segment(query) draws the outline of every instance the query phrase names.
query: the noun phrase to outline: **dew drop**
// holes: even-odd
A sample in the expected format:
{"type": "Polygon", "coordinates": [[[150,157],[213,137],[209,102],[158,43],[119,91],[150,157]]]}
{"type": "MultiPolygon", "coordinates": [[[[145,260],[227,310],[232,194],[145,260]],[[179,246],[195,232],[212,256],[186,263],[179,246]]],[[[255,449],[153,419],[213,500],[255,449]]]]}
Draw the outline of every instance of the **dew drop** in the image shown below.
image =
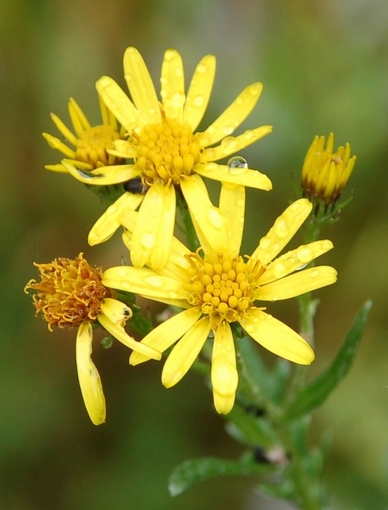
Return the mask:
{"type": "Polygon", "coordinates": [[[271,239],[265,236],[260,241],[260,248],[266,250],[264,249],[268,249],[271,244],[271,239]]]}
{"type": "Polygon", "coordinates": [[[244,324],[244,329],[249,333],[254,331],[255,328],[254,327],[252,324],[246,324],[245,326],[244,324]]]}
{"type": "Polygon", "coordinates": [[[225,136],[232,134],[235,128],[234,126],[230,125],[225,125],[222,130],[225,136]]]}
{"type": "Polygon", "coordinates": [[[153,287],[158,288],[163,287],[164,283],[164,279],[160,277],[157,275],[152,275],[144,278],[144,281],[149,285],[153,287]]]}
{"type": "Polygon", "coordinates": [[[310,274],[311,278],[315,278],[319,276],[320,273],[318,269],[313,270],[310,274]]]}
{"type": "Polygon", "coordinates": [[[230,137],[232,136],[224,138],[221,142],[221,146],[225,149],[227,149],[231,152],[232,152],[236,151],[237,145],[237,143],[235,137],[230,137]]]}
{"type": "Polygon", "coordinates": [[[283,263],[279,262],[277,263],[275,263],[273,267],[274,274],[276,277],[277,278],[283,278],[287,273],[287,268],[283,263]]]}
{"type": "Polygon", "coordinates": [[[120,282],[120,287],[123,289],[130,289],[131,287],[131,286],[130,282],[129,282],[125,280],[124,280],[120,282]]]}
{"type": "Polygon", "coordinates": [[[198,95],[194,98],[193,103],[196,107],[201,107],[203,105],[204,101],[204,97],[202,95],[198,95]]]}
{"type": "Polygon", "coordinates": [[[221,229],[223,226],[223,220],[221,215],[219,211],[216,207],[212,206],[211,206],[209,207],[208,207],[206,212],[206,216],[210,224],[217,229],[221,229]]]}
{"type": "Polygon", "coordinates": [[[170,299],[177,299],[177,293],[173,291],[169,291],[167,294],[170,299]]]}
{"type": "Polygon", "coordinates": [[[282,218],[278,218],[276,222],[275,221],[274,229],[276,233],[279,238],[285,238],[289,234],[289,230],[286,221],[282,218]]]}
{"type": "Polygon", "coordinates": [[[183,74],[183,70],[180,68],[176,68],[175,71],[175,75],[177,78],[181,78],[183,74]]]}
{"type": "Polygon", "coordinates": [[[291,211],[295,211],[300,208],[300,203],[298,202],[294,202],[294,203],[290,205],[290,209],[291,211]]]}
{"type": "Polygon", "coordinates": [[[201,74],[204,74],[206,71],[207,70],[206,65],[202,64],[199,64],[196,69],[196,73],[197,72],[201,74]]]}
{"type": "Polygon", "coordinates": [[[236,203],[238,207],[243,207],[245,203],[245,200],[241,199],[238,199],[236,203]]]}
{"type": "Polygon", "coordinates": [[[312,259],[312,253],[311,249],[306,246],[302,246],[297,249],[297,257],[300,262],[307,263],[311,261],[312,259]]]}
{"type": "Polygon", "coordinates": [[[156,236],[152,233],[142,234],[140,241],[143,246],[148,249],[152,248],[155,244],[156,240],[156,236]]]}
{"type": "Polygon", "coordinates": [[[227,166],[230,173],[234,175],[240,175],[246,172],[248,168],[248,164],[246,160],[243,157],[239,156],[235,156],[228,161],[227,166]]]}
{"type": "Polygon", "coordinates": [[[327,240],[324,241],[323,240],[321,245],[323,250],[330,250],[333,246],[331,241],[327,240]]]}
{"type": "Polygon", "coordinates": [[[122,268],[123,269],[118,269],[117,272],[117,276],[121,278],[125,277],[126,275],[126,269],[122,268]]]}

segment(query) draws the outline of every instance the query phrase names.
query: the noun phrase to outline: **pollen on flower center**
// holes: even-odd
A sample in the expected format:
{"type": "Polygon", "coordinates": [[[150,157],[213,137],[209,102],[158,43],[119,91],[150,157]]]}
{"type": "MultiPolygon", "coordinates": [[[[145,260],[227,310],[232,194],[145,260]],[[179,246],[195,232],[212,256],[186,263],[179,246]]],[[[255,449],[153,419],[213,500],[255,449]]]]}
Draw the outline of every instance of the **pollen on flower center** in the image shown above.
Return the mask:
{"type": "Polygon", "coordinates": [[[147,125],[140,129],[136,129],[132,135],[132,143],[136,149],[137,155],[135,159],[135,163],[141,173],[143,179],[146,184],[151,185],[155,180],[162,181],[166,184],[178,185],[181,181],[181,177],[192,173],[194,166],[198,161],[201,150],[199,134],[193,134],[189,124],[182,124],[175,119],[170,120],[164,120],[160,124],[147,125]]]}
{"type": "Polygon", "coordinates": [[[213,330],[217,328],[221,321],[234,322],[239,320],[255,302],[255,292],[258,287],[258,279],[266,269],[257,261],[248,260],[246,263],[241,256],[230,259],[219,253],[212,261],[202,259],[197,252],[187,256],[191,266],[188,271],[189,280],[185,287],[189,292],[188,300],[191,305],[201,307],[203,314],[208,315],[213,330]]]}
{"type": "Polygon", "coordinates": [[[99,125],[90,128],[82,132],[77,140],[76,155],[75,160],[82,161],[91,164],[93,168],[109,165],[109,154],[107,153],[107,149],[113,149],[113,142],[121,138],[119,133],[110,125],[99,125]]]}
{"type": "Polygon", "coordinates": [[[102,285],[101,281],[102,273],[102,268],[90,266],[81,252],[76,259],[56,258],[53,262],[45,264],[34,264],[39,270],[41,281],[30,280],[24,290],[32,289],[37,292],[32,296],[36,310],[36,314],[41,313],[48,324],[49,331],[54,325],[60,328],[69,327],[79,327],[81,323],[88,321],[94,321],[101,310],[101,303],[106,298],[111,297],[111,291],[102,285]]]}

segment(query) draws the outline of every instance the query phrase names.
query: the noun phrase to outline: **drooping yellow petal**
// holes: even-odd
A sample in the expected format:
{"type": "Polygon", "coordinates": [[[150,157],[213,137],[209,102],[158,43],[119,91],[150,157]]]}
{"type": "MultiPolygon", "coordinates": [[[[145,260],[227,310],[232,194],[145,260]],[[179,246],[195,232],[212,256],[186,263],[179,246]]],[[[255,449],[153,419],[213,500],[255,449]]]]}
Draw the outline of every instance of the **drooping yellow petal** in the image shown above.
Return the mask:
{"type": "Polygon", "coordinates": [[[133,164],[117,165],[107,166],[98,168],[89,172],[83,172],[77,162],[77,167],[72,164],[67,160],[63,159],[61,162],[70,174],[77,180],[86,184],[97,185],[110,185],[125,182],[138,175],[138,173],[133,164]]]}
{"type": "Polygon", "coordinates": [[[212,145],[218,142],[226,136],[230,136],[241,123],[242,123],[252,110],[256,104],[260,96],[263,86],[261,83],[257,82],[247,87],[233,102],[204,132],[204,139],[206,139],[206,146],[212,145]]]}
{"type": "Polygon", "coordinates": [[[124,54],[124,76],[133,101],[137,108],[144,123],[151,124],[159,123],[162,119],[157,95],[154,87],[153,82],[146,65],[142,57],[135,47],[128,47],[124,54]]]}
{"type": "Polygon", "coordinates": [[[201,164],[197,164],[195,168],[196,173],[204,177],[222,182],[223,183],[228,183],[245,186],[267,191],[272,189],[272,183],[268,177],[257,170],[241,167],[228,168],[228,165],[221,165],[211,162],[212,163],[201,164]]]}
{"type": "Polygon", "coordinates": [[[227,240],[229,252],[233,258],[239,254],[243,234],[244,224],[245,202],[245,188],[246,187],[232,184],[224,183],[221,187],[219,208],[221,213],[225,219],[225,223],[227,232],[227,240]]]}
{"type": "Polygon", "coordinates": [[[76,157],[76,153],[66,145],[60,140],[57,138],[47,133],[42,133],[43,137],[45,138],[48,143],[50,147],[61,152],[62,154],[68,158],[74,159],[76,157]]]}
{"type": "Polygon", "coordinates": [[[233,407],[238,383],[238,373],[236,367],[236,359],[233,335],[229,323],[222,322],[215,332],[212,356],[211,381],[212,381],[214,404],[218,413],[223,414],[229,413],[233,407]]]}
{"type": "Polygon", "coordinates": [[[185,102],[184,73],[182,58],[176,50],[170,49],[165,52],[162,68],[161,77],[161,96],[165,113],[167,118],[176,119],[180,122],[182,121],[183,106],[185,102]]]}
{"type": "Polygon", "coordinates": [[[176,201],[175,190],[173,186],[161,186],[160,192],[162,195],[163,200],[162,209],[160,216],[160,221],[158,229],[156,231],[156,243],[150,254],[149,265],[156,271],[164,268],[170,258],[172,242],[175,224],[176,210],[176,201]]]}
{"type": "Polygon", "coordinates": [[[109,239],[122,224],[121,217],[124,213],[124,211],[128,214],[139,206],[145,196],[138,194],[125,193],[110,206],[106,210],[93,226],[88,235],[88,243],[92,246],[103,242],[109,239]]]}
{"type": "Polygon", "coordinates": [[[184,376],[190,368],[201,350],[210,332],[210,325],[207,317],[204,317],[197,321],[184,335],[175,346],[169,355],[164,365],[162,373],[162,383],[165,387],[170,388],[179,382],[184,376]]]}
{"type": "Polygon", "coordinates": [[[303,294],[335,283],[337,279],[337,271],[333,268],[329,266],[320,266],[309,268],[285,277],[263,286],[258,289],[255,294],[256,299],[263,300],[276,301],[280,299],[287,299],[298,296],[303,294]]]}
{"type": "Polygon", "coordinates": [[[252,259],[258,260],[265,266],[276,257],[288,243],[295,234],[311,212],[312,204],[306,199],[299,199],[291,204],[276,220],[274,224],[266,235],[260,241],[258,246],[252,255],[252,259]]]}
{"type": "Polygon", "coordinates": [[[92,350],[92,342],[93,338],[92,327],[90,323],[86,322],[81,324],[78,330],[76,342],[76,359],[78,378],[85,406],[93,424],[98,425],[105,422],[106,414],[106,406],[100,376],[91,358],[92,350]]]}
{"type": "Polygon", "coordinates": [[[193,223],[195,227],[199,240],[201,246],[205,252],[213,251],[217,253],[226,249],[227,245],[227,240],[224,220],[218,208],[214,206],[210,200],[206,189],[200,176],[194,174],[181,182],[181,189],[189,208],[193,223]]]}
{"type": "Polygon", "coordinates": [[[161,353],[152,348],[137,341],[132,337],[127,334],[123,327],[111,321],[104,313],[100,313],[97,318],[100,323],[112,336],[131,349],[144,355],[156,360],[161,360],[161,353]]]}
{"type": "Polygon", "coordinates": [[[104,102],[118,120],[122,126],[124,126],[127,131],[131,131],[134,127],[145,124],[144,122],[135,106],[118,84],[114,80],[106,76],[104,76],[96,82],[96,87],[104,102]]]}
{"type": "Polygon", "coordinates": [[[314,352],[310,345],[297,333],[280,321],[259,309],[254,309],[249,311],[249,316],[243,318],[239,321],[241,325],[251,337],[264,347],[273,353],[290,361],[304,365],[310,365],[315,357],[314,352]]]}
{"type": "Polygon", "coordinates": [[[264,125],[254,129],[245,131],[244,133],[236,137],[228,136],[222,140],[218,146],[205,149],[200,157],[202,161],[210,162],[225,158],[240,151],[273,131],[271,126],[264,125]]]}
{"type": "Polygon", "coordinates": [[[159,274],[148,268],[137,268],[130,266],[119,266],[107,269],[103,275],[103,285],[112,288],[139,294],[148,297],[152,299],[161,300],[165,297],[171,299],[185,299],[187,296],[187,291],[183,289],[182,282],[159,274]]]}
{"type": "MultiPolygon", "coordinates": [[[[149,333],[140,343],[151,346],[157,350],[163,352],[176,342],[180,338],[195,324],[201,315],[201,310],[197,308],[191,308],[182,312],[181,312],[162,323],[149,333]]],[[[146,361],[150,358],[137,352],[133,352],[130,357],[130,365],[136,365],[146,361]]]]}
{"type": "Polygon", "coordinates": [[[264,274],[260,278],[260,285],[263,285],[288,275],[299,269],[301,269],[312,261],[333,248],[332,242],[328,240],[324,240],[320,241],[316,241],[307,245],[302,245],[295,249],[290,251],[279,257],[278,257],[267,266],[264,274]]]}
{"type": "Polygon", "coordinates": [[[125,304],[115,299],[111,298],[106,298],[100,303],[101,310],[106,317],[112,322],[120,326],[124,326],[128,318],[132,317],[132,310],[125,304]]]}
{"type": "Polygon", "coordinates": [[[216,58],[212,55],[207,55],[200,61],[195,70],[189,88],[183,112],[183,122],[189,124],[193,132],[196,130],[203,117],[209,102],[214,81],[216,66],[216,58]]]}

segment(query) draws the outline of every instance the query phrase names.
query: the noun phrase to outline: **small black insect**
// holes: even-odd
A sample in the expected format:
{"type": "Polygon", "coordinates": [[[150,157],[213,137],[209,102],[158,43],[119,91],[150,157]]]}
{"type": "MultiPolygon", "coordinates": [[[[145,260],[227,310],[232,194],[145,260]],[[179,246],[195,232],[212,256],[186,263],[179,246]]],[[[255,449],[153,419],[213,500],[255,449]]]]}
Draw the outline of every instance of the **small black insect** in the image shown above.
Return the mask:
{"type": "Polygon", "coordinates": [[[149,188],[150,187],[144,184],[143,184],[142,180],[140,177],[136,177],[132,179],[131,179],[123,184],[123,187],[125,191],[135,194],[145,194],[149,188]]]}

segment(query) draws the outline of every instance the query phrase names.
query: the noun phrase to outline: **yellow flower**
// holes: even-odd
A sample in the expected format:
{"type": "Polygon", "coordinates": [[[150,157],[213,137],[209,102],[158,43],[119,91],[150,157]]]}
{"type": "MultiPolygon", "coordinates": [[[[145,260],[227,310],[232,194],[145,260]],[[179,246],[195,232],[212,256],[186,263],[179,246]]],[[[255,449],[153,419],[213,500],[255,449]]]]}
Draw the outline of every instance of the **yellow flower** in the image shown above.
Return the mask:
{"type": "Polygon", "coordinates": [[[132,99],[127,96],[114,80],[104,75],[97,83],[97,89],[107,106],[127,131],[127,140],[114,142],[115,149],[109,153],[133,161],[121,166],[100,168],[86,175],[74,165],[63,160],[63,164],[74,177],[87,184],[108,185],[140,179],[145,193],[135,194],[127,192],[103,214],[89,233],[89,243],[93,245],[107,240],[122,223],[121,216],[124,212],[140,208],[134,231],[131,258],[135,267],[142,267],[150,258],[152,267],[160,269],[166,264],[169,257],[175,222],[176,202],[176,187],[182,191],[192,216],[199,215],[202,206],[203,186],[197,187],[195,195],[191,193],[191,182],[194,177],[205,177],[225,183],[238,184],[268,191],[272,186],[270,180],[257,170],[249,169],[247,165],[222,165],[215,162],[241,150],[271,132],[271,126],[263,126],[247,131],[236,137],[231,136],[253,109],[261,94],[262,83],[255,83],[247,87],[223,113],[204,131],[196,131],[205,113],[209,101],[215,74],[215,57],[211,55],[205,56],[197,65],[186,96],[185,91],[183,62],[178,52],[171,49],[165,52],[161,74],[161,103],[159,101],[147,67],[139,52],[130,46],[124,54],[124,74],[132,99]]]}
{"type": "Polygon", "coordinates": [[[128,347],[154,359],[161,359],[161,354],[153,349],[136,341],[125,332],[124,327],[125,322],[132,314],[131,309],[123,303],[113,298],[111,290],[106,288],[101,282],[102,268],[90,266],[81,252],[76,259],[56,258],[53,262],[45,264],[35,264],[39,270],[41,281],[30,280],[25,288],[25,293],[30,289],[37,292],[33,295],[33,300],[36,310],[36,314],[42,313],[51,332],[54,326],[61,328],[67,327],[78,328],[76,343],[76,358],[78,377],[85,406],[93,423],[98,425],[104,422],[106,414],[105,401],[99,374],[91,359],[93,335],[93,324],[97,321],[112,335],[128,347]]]}
{"type": "Polygon", "coordinates": [[[312,200],[320,200],[327,204],[332,204],[337,201],[346,185],[355,165],[356,160],[356,156],[350,157],[351,148],[348,142],[345,147],[341,146],[333,153],[334,141],[334,134],[330,133],[325,147],[325,136],[316,136],[306,155],[302,171],[302,184],[304,196],[312,200]]]}
{"type": "MultiPolygon", "coordinates": [[[[214,335],[211,376],[215,408],[220,413],[226,414],[233,408],[238,381],[235,354],[235,348],[231,324],[238,323],[257,342],[278,356],[300,364],[310,364],[314,358],[314,353],[307,341],[287,326],[267,313],[257,302],[278,300],[291,298],[335,282],[337,273],[332,267],[326,266],[303,268],[312,261],[332,248],[332,243],[328,240],[316,241],[278,256],[311,212],[312,204],[306,199],[301,199],[290,205],[261,240],[251,256],[239,255],[244,218],[243,200],[245,189],[241,186],[221,189],[219,209],[213,208],[213,222],[206,223],[201,231],[197,230],[202,248],[193,254],[181,242],[174,238],[169,262],[163,270],[156,271],[150,268],[120,267],[110,268],[104,272],[102,281],[107,287],[138,293],[144,297],[186,309],[160,325],[146,336],[141,342],[163,352],[177,342],[166,361],[162,373],[162,383],[167,387],[173,386],[185,375],[200,352],[210,332],[214,335]]],[[[134,365],[150,359],[140,353],[132,353],[130,361],[134,365]]],[[[124,243],[131,249],[131,234],[129,230],[123,234],[124,243]]]]}
{"type": "MultiPolygon", "coordinates": [[[[95,169],[102,166],[119,164],[123,163],[124,159],[107,153],[107,149],[113,148],[113,141],[123,138],[119,131],[116,118],[107,108],[99,95],[99,101],[101,113],[102,121],[101,125],[92,126],[75,100],[71,97],[68,104],[69,113],[73,127],[73,132],[52,112],[51,117],[56,127],[64,138],[73,148],[70,147],[58,138],[46,133],[42,133],[50,146],[60,152],[68,159],[69,163],[76,165],[79,168],[88,171],[95,169]]],[[[69,172],[63,164],[45,165],[46,169],[58,172],[69,172]]]]}

